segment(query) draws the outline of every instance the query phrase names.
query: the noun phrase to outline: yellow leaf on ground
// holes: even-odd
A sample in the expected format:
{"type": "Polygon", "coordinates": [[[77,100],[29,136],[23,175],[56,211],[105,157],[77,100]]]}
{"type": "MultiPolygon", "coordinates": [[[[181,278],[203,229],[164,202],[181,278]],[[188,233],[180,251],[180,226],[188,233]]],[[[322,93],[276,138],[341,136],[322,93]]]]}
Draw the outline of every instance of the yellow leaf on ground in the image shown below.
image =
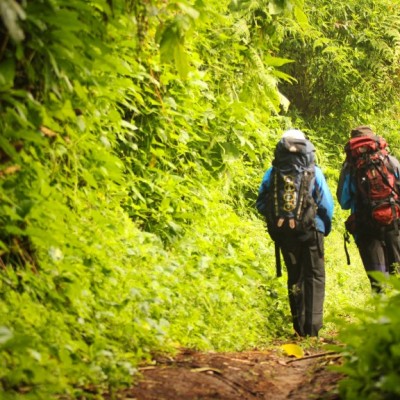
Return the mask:
{"type": "Polygon", "coordinates": [[[291,356],[295,356],[296,358],[300,358],[304,357],[304,353],[303,349],[299,346],[295,344],[284,344],[286,345],[282,345],[281,348],[287,355],[291,356]]]}

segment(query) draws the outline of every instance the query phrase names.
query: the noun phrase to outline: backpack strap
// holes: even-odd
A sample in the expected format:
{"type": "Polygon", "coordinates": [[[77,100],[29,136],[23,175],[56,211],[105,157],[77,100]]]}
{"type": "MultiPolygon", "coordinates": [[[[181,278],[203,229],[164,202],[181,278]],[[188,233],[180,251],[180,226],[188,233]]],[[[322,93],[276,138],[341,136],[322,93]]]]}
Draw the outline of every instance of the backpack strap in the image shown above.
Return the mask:
{"type": "Polygon", "coordinates": [[[276,241],[275,243],[275,251],[276,269],[276,275],[277,277],[281,277],[282,275],[282,270],[280,252],[280,247],[278,243],[276,241]]]}
{"type": "Polygon", "coordinates": [[[347,264],[347,265],[351,265],[349,252],[348,251],[347,244],[351,243],[350,242],[350,235],[348,231],[345,231],[344,236],[344,248],[346,256],[347,264]]]}
{"type": "MultiPolygon", "coordinates": [[[[373,165],[376,170],[380,175],[385,184],[396,194],[400,197],[400,194],[397,188],[393,187],[388,180],[386,176],[384,176],[377,166],[374,163],[373,165]]],[[[386,166],[389,170],[390,167],[391,172],[395,173],[394,172],[392,167],[391,169],[390,161],[387,157],[386,159],[384,162],[386,161],[386,166]]]]}
{"type": "MultiPolygon", "coordinates": [[[[394,223],[394,227],[396,236],[399,236],[399,231],[397,213],[395,205],[396,202],[392,195],[390,199],[391,200],[389,200],[392,212],[394,223]]],[[[400,197],[400,194],[397,188],[393,187],[388,180],[375,164],[373,164],[377,172],[381,175],[382,179],[387,186],[398,196],[400,197]]],[[[387,158],[383,161],[385,162],[386,160],[386,167],[391,170],[394,174],[394,172],[389,159],[387,158]]]]}
{"type": "Polygon", "coordinates": [[[396,203],[393,197],[390,200],[391,210],[392,208],[393,222],[396,236],[399,236],[399,231],[397,213],[395,203],[396,203]]]}

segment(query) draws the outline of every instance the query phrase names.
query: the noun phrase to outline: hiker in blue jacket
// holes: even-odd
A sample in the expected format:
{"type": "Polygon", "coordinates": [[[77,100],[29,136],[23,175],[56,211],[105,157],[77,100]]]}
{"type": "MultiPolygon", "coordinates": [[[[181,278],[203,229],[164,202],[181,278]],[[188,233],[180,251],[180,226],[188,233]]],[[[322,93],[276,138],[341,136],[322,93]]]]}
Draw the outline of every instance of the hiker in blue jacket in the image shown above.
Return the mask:
{"type": "MultiPolygon", "coordinates": [[[[362,261],[373,291],[380,292],[382,288],[379,282],[368,273],[376,271],[385,274],[396,273],[400,259],[400,245],[399,224],[400,200],[399,177],[400,165],[398,160],[387,152],[385,140],[375,134],[369,126],[361,125],[351,130],[351,138],[346,147],[348,155],[342,167],[336,194],[339,203],[342,209],[352,211],[346,223],[347,231],[352,234],[357,245],[362,261]],[[352,147],[358,142],[364,147],[358,158],[366,158],[369,139],[373,146],[378,146],[379,158],[383,162],[374,164],[372,168],[375,175],[383,180],[379,183],[374,183],[377,189],[376,198],[372,200],[368,190],[363,191],[361,180],[356,178],[360,167],[356,168],[357,158],[352,160],[350,156],[352,147]],[[380,204],[382,205],[380,213],[387,212],[383,216],[390,219],[382,224],[371,218],[374,208],[377,209],[380,204]],[[383,172],[379,172],[380,165],[386,165],[387,169],[384,168],[383,172]],[[394,177],[393,182],[389,183],[391,173],[394,177]],[[395,201],[390,205],[390,197],[395,201]],[[383,177],[387,173],[389,177],[383,177]],[[383,204],[387,204],[386,209],[383,204]]],[[[363,180],[367,183],[368,179],[362,176],[363,180]]],[[[368,188],[373,187],[368,182],[368,188]]]]}
{"type": "MultiPolygon", "coordinates": [[[[306,138],[303,132],[295,129],[290,129],[284,133],[275,150],[275,158],[272,165],[265,173],[260,187],[256,206],[259,212],[266,217],[269,234],[275,242],[277,254],[277,263],[280,263],[279,248],[282,252],[288,275],[287,280],[289,302],[295,332],[300,336],[317,336],[323,324],[323,308],[325,291],[324,237],[330,234],[333,211],[333,201],[332,196],[321,169],[315,165],[314,158],[315,148],[306,138]],[[280,186],[275,181],[279,169],[285,169],[285,166],[279,163],[280,148],[285,147],[287,155],[283,162],[289,164],[296,152],[296,146],[300,146],[299,150],[305,170],[310,172],[311,179],[306,194],[302,195],[304,183],[300,184],[299,193],[295,194],[296,184],[289,179],[298,172],[292,172],[282,179],[286,179],[282,190],[283,206],[279,205],[278,198],[280,194],[279,189],[272,189],[273,185],[280,186]],[[298,225],[303,230],[308,228],[309,232],[292,234],[296,230],[298,225]],[[271,217],[269,214],[277,214],[282,207],[282,217],[275,215],[271,217]],[[312,222],[302,225],[301,219],[308,219],[312,222]],[[286,223],[287,227],[279,235],[279,231],[286,223]],[[304,205],[307,201],[311,205],[307,209],[304,205]],[[274,223],[268,221],[271,219],[276,221],[277,229],[274,223]],[[304,215],[299,210],[302,206],[304,210],[304,215]]],[[[303,169],[297,166],[292,171],[303,169]]]]}

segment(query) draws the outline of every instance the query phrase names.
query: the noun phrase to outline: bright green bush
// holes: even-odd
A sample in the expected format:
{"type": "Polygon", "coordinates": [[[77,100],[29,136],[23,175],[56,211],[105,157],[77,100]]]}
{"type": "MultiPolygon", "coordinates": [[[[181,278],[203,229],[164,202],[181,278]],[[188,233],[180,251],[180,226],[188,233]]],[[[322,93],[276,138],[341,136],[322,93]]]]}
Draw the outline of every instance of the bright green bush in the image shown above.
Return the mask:
{"type": "Polygon", "coordinates": [[[344,399],[397,399],[400,394],[398,382],[400,377],[399,362],[399,344],[400,340],[399,331],[399,321],[398,311],[400,299],[399,291],[400,285],[397,278],[387,279],[377,273],[377,278],[387,287],[388,293],[373,297],[362,309],[357,309],[359,317],[356,324],[351,325],[342,330],[341,337],[346,346],[342,350],[346,363],[339,369],[346,374],[346,378],[340,384],[340,392],[344,399]]]}
{"type": "MultiPolygon", "coordinates": [[[[206,18],[200,20],[197,10],[181,3],[153,2],[154,9],[146,8],[146,3],[54,0],[28,1],[21,6],[14,0],[2,2],[2,41],[0,65],[0,148],[0,259],[0,389],[8,399],[95,396],[131,383],[138,363],[149,358],[154,351],[172,351],[177,345],[213,349],[239,349],[267,343],[282,325],[289,326],[281,281],[274,281],[274,269],[269,260],[271,249],[262,224],[246,207],[254,200],[254,177],[260,178],[257,166],[271,148],[267,131],[276,132],[281,123],[278,119],[268,127],[260,122],[264,107],[248,111],[251,107],[238,98],[232,98],[232,90],[243,91],[236,82],[222,90],[212,69],[211,45],[196,49],[194,43],[182,42],[195,22],[210,35],[219,25],[206,18]],[[199,64],[184,65],[183,59],[187,50],[197,57],[199,64]],[[171,61],[167,52],[177,50],[171,61]],[[158,43],[164,55],[160,61],[158,43]],[[153,39],[158,27],[158,42],[153,39]]],[[[234,53],[237,63],[220,78],[230,78],[245,65],[239,39],[234,53]]],[[[267,95],[274,107],[280,107],[276,80],[267,95]]],[[[228,32],[235,29],[235,17],[221,16],[228,32]]],[[[222,47],[224,36],[217,39],[222,47]]]]}
{"type": "MultiPolygon", "coordinates": [[[[283,66],[291,66],[295,53],[279,51],[283,39],[292,31],[311,34],[301,1],[123,1],[41,0],[0,0],[0,389],[6,399],[100,398],[137,378],[137,366],[143,360],[150,360],[154,352],[175,350],[178,346],[194,347],[198,349],[237,350],[268,345],[276,337],[292,333],[285,280],[275,280],[274,251],[261,220],[253,208],[264,169],[270,166],[274,145],[283,130],[293,126],[305,129],[318,148],[318,161],[326,174],[333,193],[341,157],[333,120],[320,125],[302,115],[293,100],[282,95],[279,89],[285,83],[301,79],[283,72],[283,66]],[[289,116],[284,113],[292,100],[293,105],[289,116]]],[[[365,277],[359,263],[348,269],[337,251],[341,228],[327,241],[327,281],[326,321],[329,335],[335,317],[342,317],[341,307],[349,302],[361,305],[367,295],[360,277],[365,277]]],[[[397,125],[390,119],[391,109],[375,125],[386,128],[393,137],[397,125]]],[[[335,220],[335,230],[344,220],[342,213],[335,220]]]]}

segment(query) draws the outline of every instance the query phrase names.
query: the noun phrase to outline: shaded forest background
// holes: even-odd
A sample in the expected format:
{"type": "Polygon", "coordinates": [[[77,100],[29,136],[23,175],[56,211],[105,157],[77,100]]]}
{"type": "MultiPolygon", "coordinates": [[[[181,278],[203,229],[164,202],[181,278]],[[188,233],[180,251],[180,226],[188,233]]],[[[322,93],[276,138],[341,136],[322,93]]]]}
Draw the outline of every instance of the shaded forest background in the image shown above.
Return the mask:
{"type": "MultiPolygon", "coordinates": [[[[284,280],[275,279],[274,249],[254,205],[263,172],[271,161],[274,145],[285,128],[301,128],[317,146],[318,161],[334,194],[343,157],[343,147],[353,125],[369,124],[389,141],[393,154],[400,156],[399,119],[400,69],[400,2],[396,0],[316,0],[211,0],[207,1],[123,0],[0,0],[0,390],[4,399],[77,398],[130,384],[140,362],[159,352],[173,352],[181,346],[205,350],[239,350],[268,346],[275,337],[287,337],[292,333],[284,280]]],[[[348,377],[341,387],[343,398],[382,398],[399,395],[400,328],[398,282],[391,279],[389,294],[373,299],[354,245],[350,245],[352,265],[347,267],[342,239],[345,214],[336,206],[333,232],[326,244],[327,292],[324,336],[341,334],[347,362],[343,368],[348,377]]]]}

